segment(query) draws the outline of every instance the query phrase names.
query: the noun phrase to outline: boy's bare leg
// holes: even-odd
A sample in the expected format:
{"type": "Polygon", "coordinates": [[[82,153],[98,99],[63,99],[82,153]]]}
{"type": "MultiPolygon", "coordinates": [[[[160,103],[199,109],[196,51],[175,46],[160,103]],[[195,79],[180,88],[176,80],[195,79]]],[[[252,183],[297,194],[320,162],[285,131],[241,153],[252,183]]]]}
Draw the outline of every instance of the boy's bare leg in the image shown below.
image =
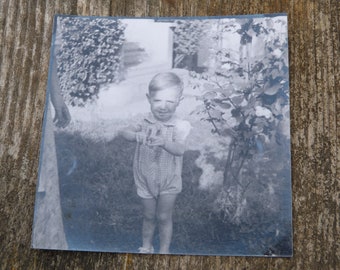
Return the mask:
{"type": "Polygon", "coordinates": [[[172,215],[175,202],[177,195],[178,194],[165,194],[160,196],[158,200],[157,211],[157,217],[159,225],[160,245],[160,253],[166,254],[169,253],[169,249],[171,241],[173,228],[172,215]]]}
{"type": "Polygon", "coordinates": [[[142,233],[143,241],[143,248],[150,249],[151,249],[155,229],[156,205],[156,200],[152,198],[153,199],[142,199],[143,208],[143,229],[142,233]]]}

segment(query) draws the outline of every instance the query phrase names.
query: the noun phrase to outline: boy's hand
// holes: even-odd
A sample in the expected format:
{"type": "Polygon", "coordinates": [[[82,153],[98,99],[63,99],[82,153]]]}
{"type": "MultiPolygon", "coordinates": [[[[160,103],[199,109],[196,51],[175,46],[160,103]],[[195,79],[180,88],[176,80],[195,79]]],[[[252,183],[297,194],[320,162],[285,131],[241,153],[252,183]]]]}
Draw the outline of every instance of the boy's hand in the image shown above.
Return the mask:
{"type": "Polygon", "coordinates": [[[137,132],[136,135],[136,139],[137,143],[140,143],[144,145],[147,143],[147,136],[142,132],[137,132]]]}
{"type": "Polygon", "coordinates": [[[163,147],[165,145],[165,141],[163,137],[161,136],[155,136],[153,137],[149,137],[148,141],[148,145],[151,146],[158,146],[163,147]]]}

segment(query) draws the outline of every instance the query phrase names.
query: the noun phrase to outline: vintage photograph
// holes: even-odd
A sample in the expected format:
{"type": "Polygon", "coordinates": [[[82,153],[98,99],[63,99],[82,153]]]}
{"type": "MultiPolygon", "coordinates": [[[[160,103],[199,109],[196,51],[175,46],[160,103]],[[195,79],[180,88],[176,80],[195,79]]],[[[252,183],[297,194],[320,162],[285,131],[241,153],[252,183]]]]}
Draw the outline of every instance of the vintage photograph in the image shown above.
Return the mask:
{"type": "Polygon", "coordinates": [[[289,77],[287,14],[263,14],[225,17],[172,17],[147,18],[55,16],[52,43],[36,195],[32,240],[32,247],[36,249],[71,250],[122,253],[290,257],[293,251],[290,128],[289,77]]]}

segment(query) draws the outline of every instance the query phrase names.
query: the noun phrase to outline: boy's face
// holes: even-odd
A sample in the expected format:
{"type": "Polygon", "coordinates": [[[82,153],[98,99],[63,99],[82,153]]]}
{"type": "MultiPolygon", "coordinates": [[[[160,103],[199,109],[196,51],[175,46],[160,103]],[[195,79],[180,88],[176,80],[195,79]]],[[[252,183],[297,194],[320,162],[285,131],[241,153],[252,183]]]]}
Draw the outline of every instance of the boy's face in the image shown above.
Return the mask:
{"type": "Polygon", "coordinates": [[[147,95],[148,100],[151,106],[151,111],[154,117],[158,120],[164,122],[168,121],[172,117],[175,112],[177,107],[179,104],[181,98],[180,93],[178,87],[168,87],[170,88],[163,89],[159,91],[148,94],[147,95]]]}

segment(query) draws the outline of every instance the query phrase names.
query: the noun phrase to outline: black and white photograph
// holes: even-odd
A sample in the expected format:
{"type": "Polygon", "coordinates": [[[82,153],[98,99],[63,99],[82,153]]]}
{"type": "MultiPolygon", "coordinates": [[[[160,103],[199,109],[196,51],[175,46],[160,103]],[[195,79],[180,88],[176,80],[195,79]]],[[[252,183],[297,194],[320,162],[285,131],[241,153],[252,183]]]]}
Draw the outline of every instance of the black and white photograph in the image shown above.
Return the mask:
{"type": "Polygon", "coordinates": [[[44,249],[123,253],[237,256],[291,257],[293,252],[289,80],[287,14],[260,14],[219,17],[162,17],[138,18],[116,17],[91,17],[55,15],[41,144],[32,238],[32,249],[44,249]]]}

